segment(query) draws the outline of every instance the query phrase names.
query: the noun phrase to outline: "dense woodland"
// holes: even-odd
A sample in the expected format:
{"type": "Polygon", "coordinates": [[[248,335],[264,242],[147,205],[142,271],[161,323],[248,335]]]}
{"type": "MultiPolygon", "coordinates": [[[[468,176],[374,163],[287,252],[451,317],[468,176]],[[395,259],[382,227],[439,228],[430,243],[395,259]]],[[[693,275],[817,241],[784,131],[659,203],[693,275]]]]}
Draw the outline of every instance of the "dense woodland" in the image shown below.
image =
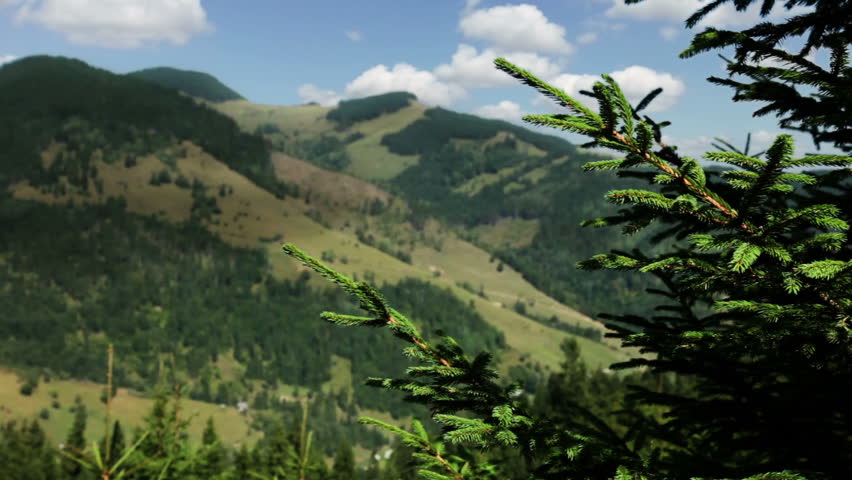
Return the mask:
{"type": "Polygon", "coordinates": [[[384,94],[359,99],[344,100],[326,114],[325,118],[337,124],[336,130],[343,131],[357,123],[373,119],[385,114],[396,112],[409,105],[412,100],[416,100],[416,96],[407,92],[392,92],[384,94]]]}
{"type": "MultiPolygon", "coordinates": [[[[388,459],[382,456],[378,447],[387,443],[376,431],[348,419],[333,421],[338,398],[314,392],[305,403],[271,400],[249,413],[265,436],[253,446],[235,445],[217,434],[213,425],[207,421],[201,445],[189,443],[186,433],[187,422],[206,421],[198,418],[188,419],[180,416],[180,397],[174,389],[191,385],[177,381],[170,369],[151,392],[156,400],[143,425],[133,431],[114,421],[110,434],[111,452],[127,452],[137,441],[141,442],[118,471],[131,472],[126,478],[135,480],[250,479],[250,473],[288,478],[300,470],[301,464],[310,480],[415,480],[417,471],[411,448],[393,441],[388,459]],[[352,450],[355,441],[372,450],[370,462],[356,467],[352,450]],[[302,432],[311,432],[311,444],[302,432]],[[371,434],[380,438],[365,443],[371,434]]],[[[522,402],[538,414],[564,420],[573,416],[573,401],[609,419],[640,414],[640,407],[624,400],[630,385],[641,385],[663,393],[687,392],[691,384],[682,378],[673,380],[648,374],[615,375],[599,370],[589,371],[582,363],[576,341],[566,340],[562,346],[564,358],[559,371],[548,376],[533,403],[522,397],[522,402]]],[[[57,446],[48,442],[38,420],[19,419],[0,425],[0,477],[18,480],[94,480],[94,474],[59,453],[57,446]]],[[[513,449],[499,448],[483,453],[462,447],[448,446],[449,452],[500,463],[490,479],[527,479],[529,468],[513,449]]],[[[63,443],[66,451],[84,450],[85,431],[103,432],[103,426],[88,424],[86,407],[76,401],[70,406],[75,412],[75,419],[63,443]]],[[[100,452],[104,456],[106,435],[100,434],[100,452]]],[[[429,424],[427,430],[436,432],[436,425],[429,424]]],[[[387,392],[373,389],[386,397],[387,392]]]]}
{"type": "Polygon", "coordinates": [[[35,184],[52,184],[61,172],[47,172],[38,154],[53,141],[68,142],[68,149],[75,153],[63,163],[63,172],[72,180],[94,175],[91,156],[97,148],[105,152],[104,161],[109,162],[124,158],[125,154],[138,155],[151,154],[180,140],[190,140],[260,186],[280,196],[289,194],[288,186],[276,179],[265,142],[259,137],[241,131],[234,121],[174,90],[132,76],[118,75],[92,67],[78,60],[59,57],[34,56],[4,65],[0,70],[0,156],[0,188],[25,179],[35,184]]]}
{"type": "Polygon", "coordinates": [[[398,133],[385,136],[383,140],[394,153],[406,154],[420,152],[423,160],[391,181],[391,189],[409,200],[414,209],[413,223],[433,215],[452,224],[468,228],[483,224],[492,224],[501,218],[538,219],[540,229],[529,246],[495,251],[497,257],[522,273],[528,281],[554,298],[591,315],[601,312],[650,311],[652,305],[641,292],[653,283],[637,276],[615,275],[609,272],[582,273],[573,268],[576,263],[594,253],[602,241],[626,248],[644,237],[625,239],[616,232],[576,228],[582,221],[602,212],[600,200],[610,187],[606,177],[599,174],[584,175],[577,167],[584,162],[598,158],[579,151],[568,143],[554,137],[540,134],[499,121],[489,120],[438,108],[427,110],[427,118],[416,121],[398,133]],[[450,138],[481,139],[491,138],[501,131],[509,131],[518,138],[547,152],[545,157],[520,155],[516,150],[516,142],[510,138],[479,153],[469,148],[453,148],[449,142],[450,138]],[[454,188],[479,175],[492,174],[508,167],[520,167],[516,172],[483,188],[472,196],[454,192],[454,188]],[[548,169],[547,175],[536,182],[519,177],[545,165],[548,169]],[[567,155],[568,161],[552,165],[553,161],[567,155]]]}
{"type": "MultiPolygon", "coordinates": [[[[467,230],[480,225],[490,225],[502,218],[536,219],[541,227],[530,245],[515,248],[491,249],[497,258],[521,272],[525,279],[552,297],[592,316],[600,312],[621,313],[629,310],[645,314],[651,313],[654,302],[643,294],[645,288],[658,285],[654,280],[635,275],[620,275],[609,272],[579,272],[572,266],[594,253],[602,241],[621,249],[636,245],[648,247],[646,231],[625,239],[616,231],[576,227],[584,220],[596,215],[617,213],[615,208],[601,208],[600,201],[611,186],[606,176],[598,173],[584,174],[577,166],[598,157],[584,152],[560,138],[535,132],[503,121],[486,119],[441,108],[426,109],[425,116],[396,132],[384,135],[380,143],[394,153],[402,155],[420,154],[420,161],[389,181],[378,184],[407,200],[412,210],[407,219],[415,228],[421,228],[428,218],[437,218],[456,228],[464,238],[479,243],[467,230]],[[483,141],[491,138],[503,131],[546,152],[544,157],[519,154],[516,140],[510,138],[486,148],[453,146],[452,139],[483,141]],[[457,187],[481,175],[493,174],[510,167],[517,169],[512,174],[481,189],[473,195],[454,191],[457,187]],[[543,167],[548,173],[536,182],[522,176],[543,167]],[[607,293],[611,287],[618,293],[615,297],[607,293]],[[567,156],[568,162],[554,162],[567,156]]],[[[358,131],[341,140],[331,134],[305,138],[289,135],[272,125],[261,125],[255,132],[268,137],[273,147],[331,170],[344,170],[351,161],[345,149],[347,144],[359,138],[358,131]]],[[[328,113],[326,117],[344,126],[405,107],[412,98],[412,94],[392,93],[345,102],[328,113]]],[[[626,179],[625,186],[640,184],[626,179]]]]}
{"type": "MultiPolygon", "coordinates": [[[[381,353],[393,348],[394,340],[388,333],[358,332],[332,343],[335,327],[315,320],[329,304],[355,313],[344,295],[333,289],[313,290],[306,285],[307,271],[297,281],[280,281],[270,277],[267,260],[263,252],[229,247],[198,223],[176,225],[125,211],[122,199],[113,199],[103,205],[83,207],[57,206],[7,199],[0,202],[1,222],[16,235],[0,235],[0,251],[8,252],[2,266],[5,288],[0,291],[0,304],[7,318],[20,320],[0,323],[0,362],[29,369],[36,380],[45,372],[63,377],[102,380],[103,351],[109,341],[122,353],[122,362],[116,372],[117,385],[144,391],[158,380],[165,360],[192,382],[189,397],[233,406],[237,401],[268,397],[279,382],[315,389],[330,378],[331,354],[352,359],[352,374],[357,378],[402,373],[398,362],[381,353]],[[220,379],[212,365],[221,354],[231,356],[246,368],[242,379],[220,379]],[[249,391],[248,380],[262,380],[269,391],[249,391]]],[[[427,337],[437,330],[459,337],[475,337],[476,349],[499,351],[505,339],[473,309],[446,290],[410,278],[398,283],[384,289],[410,311],[415,311],[427,337]]],[[[399,415],[423,411],[399,397],[378,396],[377,391],[356,382],[353,401],[363,407],[383,409],[399,415]]]]}

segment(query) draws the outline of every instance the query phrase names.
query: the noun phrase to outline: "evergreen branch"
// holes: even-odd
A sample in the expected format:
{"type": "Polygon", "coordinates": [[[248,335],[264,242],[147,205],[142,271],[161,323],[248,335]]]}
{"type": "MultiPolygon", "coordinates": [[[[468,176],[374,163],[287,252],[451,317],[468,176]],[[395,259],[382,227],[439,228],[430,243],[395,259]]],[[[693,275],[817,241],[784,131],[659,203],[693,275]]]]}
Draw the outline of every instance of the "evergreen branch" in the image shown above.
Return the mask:
{"type": "Polygon", "coordinates": [[[621,255],[609,254],[594,255],[590,260],[582,261],[577,263],[577,268],[583,270],[593,270],[605,268],[619,270],[633,270],[639,268],[642,264],[639,260],[621,255]]]}
{"type": "Polygon", "coordinates": [[[649,191],[632,189],[630,190],[616,190],[607,192],[606,199],[613,203],[622,204],[629,202],[665,210],[671,208],[674,202],[673,200],[668,198],[663,195],[649,191]]]}
{"type": "MultiPolygon", "coordinates": [[[[648,106],[663,90],[660,86],[646,95],[640,102],[634,110],[634,115],[648,106]]],[[[669,122],[662,122],[665,124],[669,124],[669,122]]],[[[638,115],[634,117],[638,119],[638,115]]],[[[661,124],[662,127],[666,125],[661,124]]]]}
{"type": "Polygon", "coordinates": [[[798,272],[812,279],[818,279],[829,280],[833,278],[841,272],[852,265],[852,261],[848,262],[839,260],[823,260],[800,265],[796,269],[798,272]]]}
{"type": "Polygon", "coordinates": [[[465,480],[462,475],[448,460],[443,457],[438,448],[435,448],[428,439],[428,435],[420,422],[416,420],[412,420],[412,429],[416,431],[414,434],[392,425],[379,420],[366,417],[360,417],[358,423],[374,425],[401,436],[408,446],[416,447],[426,453],[414,453],[413,455],[421,460],[421,468],[417,473],[424,478],[434,478],[449,479],[451,478],[436,472],[429,471],[428,468],[437,467],[445,471],[457,480],[465,480]]]}
{"type": "Polygon", "coordinates": [[[740,167],[752,172],[756,173],[766,166],[766,162],[762,160],[735,152],[706,152],[703,156],[705,159],[713,161],[726,163],[740,167]]]}
{"type": "Polygon", "coordinates": [[[600,128],[584,120],[567,116],[563,114],[546,114],[542,115],[526,115],[522,117],[522,120],[535,125],[541,125],[550,126],[586,135],[594,136],[600,133],[600,128]]]}
{"type": "Polygon", "coordinates": [[[347,277],[329,268],[294,245],[289,243],[282,245],[282,250],[288,255],[295,258],[324,277],[329,279],[342,287],[351,294],[361,298],[362,294],[359,289],[356,283],[347,277]]]}
{"type": "Polygon", "coordinates": [[[741,242],[734,251],[730,262],[729,263],[733,271],[740,273],[748,269],[757,259],[763,251],[761,247],[751,244],[745,242],[741,242]]]}
{"type": "Polygon", "coordinates": [[[361,325],[375,327],[379,327],[385,325],[386,321],[380,318],[378,319],[370,317],[353,316],[330,312],[322,312],[320,315],[323,319],[335,324],[343,326],[356,326],[361,325]]]}
{"type": "Polygon", "coordinates": [[[557,101],[561,105],[569,108],[581,116],[586,122],[599,128],[603,128],[603,123],[600,117],[587,108],[581,103],[568,96],[564,92],[549,85],[539,79],[527,71],[516,66],[501,57],[494,60],[495,66],[499,69],[505,72],[526,84],[535,88],[545,95],[557,101]]]}
{"type": "Polygon", "coordinates": [[[778,136],[768,150],[766,155],[768,160],[760,172],[759,176],[755,179],[754,184],[747,192],[740,206],[741,211],[739,217],[746,217],[752,207],[757,201],[765,196],[766,190],[776,182],[783,169],[784,162],[789,161],[791,155],[793,151],[793,143],[792,136],[785,134],[778,136]]]}
{"type": "MultiPolygon", "coordinates": [[[[315,258],[310,256],[294,245],[287,243],[282,246],[282,250],[287,254],[299,260],[305,265],[341,286],[351,294],[359,298],[361,308],[384,319],[387,325],[402,333],[408,341],[414,343],[428,355],[448,367],[452,366],[449,360],[440,356],[428,343],[423,340],[409,322],[402,317],[403,322],[394,317],[381,294],[363,282],[356,282],[330,268],[315,258]]],[[[354,317],[327,313],[322,317],[330,321],[353,322],[361,322],[360,324],[373,326],[371,322],[356,320],[363,317],[354,317]]]]}
{"type": "Polygon", "coordinates": [[[811,155],[798,159],[789,159],[784,162],[784,167],[824,166],[837,167],[849,166],[852,165],[852,156],[848,156],[824,154],[825,155],[811,155]]]}
{"type": "Polygon", "coordinates": [[[618,110],[616,113],[619,118],[624,122],[624,128],[623,133],[629,137],[633,137],[634,131],[633,118],[635,117],[635,113],[623,92],[617,82],[614,81],[611,76],[602,73],[602,77],[608,82],[608,88],[612,93],[613,102],[618,110]]]}
{"type": "MultiPolygon", "coordinates": [[[[717,209],[723,214],[733,220],[738,217],[738,212],[717,195],[685,176],[676,171],[673,167],[646,150],[635,147],[635,152],[644,155],[648,160],[648,162],[660,169],[666,174],[678,180],[692,192],[717,209]]],[[[629,148],[632,143],[619,133],[615,132],[612,135],[619,140],[625,147],[629,148]]],[[[754,233],[753,228],[743,221],[738,227],[750,233],[754,233]]],[[[665,147],[664,143],[660,142],[661,145],[665,147]]],[[[723,224],[724,222],[716,220],[723,224]]]]}
{"type": "Polygon", "coordinates": [[[617,169],[622,168],[627,161],[624,159],[609,159],[611,160],[606,160],[590,162],[586,163],[582,167],[584,171],[609,170],[613,170],[617,169]]]}

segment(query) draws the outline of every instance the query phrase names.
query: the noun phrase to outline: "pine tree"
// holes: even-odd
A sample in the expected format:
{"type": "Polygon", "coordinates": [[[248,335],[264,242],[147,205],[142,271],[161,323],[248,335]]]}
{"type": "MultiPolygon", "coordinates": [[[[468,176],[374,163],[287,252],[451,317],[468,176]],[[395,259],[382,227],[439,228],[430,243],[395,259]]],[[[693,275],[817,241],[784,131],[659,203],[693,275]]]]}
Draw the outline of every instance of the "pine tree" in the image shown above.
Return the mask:
{"type": "MultiPolygon", "coordinates": [[[[83,452],[86,446],[85,435],[87,416],[86,407],[80,402],[76,402],[74,409],[75,414],[73,422],[66,441],[62,447],[73,452],[83,452]]],[[[81,474],[82,470],[82,466],[78,463],[65,457],[62,462],[62,466],[63,472],[66,478],[73,479],[78,478],[81,474]]]]}
{"type": "Polygon", "coordinates": [[[252,456],[248,449],[247,445],[243,443],[234,455],[233,469],[231,472],[231,478],[238,479],[250,478],[250,474],[252,463],[252,456]]]}
{"type": "Polygon", "coordinates": [[[260,475],[266,478],[290,479],[298,477],[299,465],[299,456],[297,448],[293,444],[283,421],[279,420],[273,427],[255,446],[255,456],[257,460],[253,464],[250,472],[256,476],[260,475]]]}
{"type": "Polygon", "coordinates": [[[106,448],[107,436],[103,436],[99,444],[99,450],[104,457],[105,463],[112,464],[112,461],[120,458],[126,449],[126,444],[123,430],[118,419],[113,424],[112,430],[109,436],[110,448],[106,448]],[[110,452],[108,459],[106,451],[107,452],[110,452]]]}
{"type": "Polygon", "coordinates": [[[194,471],[196,476],[201,479],[214,479],[221,478],[227,467],[227,452],[221,442],[214,425],[212,417],[209,417],[202,435],[202,445],[198,454],[198,463],[194,471]]]}
{"type": "Polygon", "coordinates": [[[351,443],[345,440],[343,440],[340,444],[334,458],[333,468],[331,473],[330,480],[353,480],[355,472],[355,461],[354,454],[351,443]]]}
{"type": "MultiPolygon", "coordinates": [[[[494,65],[569,109],[574,115],[526,115],[524,121],[577,132],[594,139],[585,145],[611,148],[625,157],[587,163],[583,170],[615,170],[619,175],[647,180],[650,188],[611,190],[606,200],[623,208],[615,215],[583,222],[588,227],[621,227],[626,235],[653,226],[660,229],[653,240],[671,245],[667,252],[650,257],[640,251],[603,253],[579,264],[578,268],[636,271],[657,276],[666,288],[652,291],[664,301],[653,317],[601,315],[623,346],[639,347],[645,356],[611,366],[615,369],[646,367],[659,382],[658,388],[636,387],[627,397],[630,419],[619,429],[580,405],[562,422],[532,415],[512,396],[518,385],[499,386],[487,352],[470,359],[454,339],[446,337],[436,346],[423,339],[414,325],[368,284],[351,280],[288,243],[282,249],[357,297],[367,317],[324,312],[322,318],[342,326],[385,326],[410,345],[403,352],[422,364],[408,368],[409,379],[370,378],[367,384],[408,392],[407,399],[428,404],[446,442],[485,447],[497,445],[516,446],[533,465],[535,478],[658,479],[745,477],[752,479],[845,479],[852,470],[852,414],[844,388],[852,379],[850,314],[852,310],[852,249],[845,233],[850,219],[849,182],[852,156],[811,154],[794,159],[792,136],[780,134],[760,156],[732,150],[704,154],[705,159],[731,165],[724,171],[710,171],[662,141],[662,129],[670,124],[639,115],[663,89],[654,89],[634,107],[627,101],[619,85],[607,74],[586,95],[598,101],[599,113],[500,57],[494,65]],[[693,393],[684,395],[665,384],[672,373],[695,385],[693,393]],[[800,171],[812,167],[838,167],[829,173],[800,171]]],[[[712,77],[710,81],[737,89],[735,99],[771,102],[754,115],[779,112],[781,128],[810,131],[815,143],[830,142],[845,152],[852,151],[852,71],[849,67],[851,1],[789,0],[783,8],[806,5],[813,9],[778,25],[766,21],[741,33],[710,28],[695,36],[681,58],[732,45],[737,52],[727,71],[756,79],[751,85],[712,77]],[[813,48],[829,48],[831,66],[826,71],[804,57],[813,48]],[[798,55],[777,48],[781,39],[807,34],[806,44],[798,55]],[[780,60],[790,68],[752,65],[765,57],[780,60]],[[795,90],[795,86],[816,86],[820,93],[804,97],[795,90]]],[[[372,419],[360,419],[393,432],[417,451],[424,477],[436,479],[480,478],[484,466],[448,453],[442,442],[432,440],[416,419],[409,431],[372,419]]],[[[708,2],[686,21],[688,28],[729,0],[708,2]]],[[[759,15],[768,15],[776,1],[762,0],[759,15]]],[[[754,0],[733,0],[737,10],[745,10],[754,0]]]]}
{"type": "Polygon", "coordinates": [[[10,421],[0,425],[0,478],[20,480],[52,480],[57,478],[58,469],[55,460],[54,450],[47,444],[45,434],[37,420],[33,419],[28,421],[10,421]]]}
{"type": "Polygon", "coordinates": [[[176,385],[172,388],[171,397],[167,388],[162,384],[157,386],[154,395],[154,404],[144,420],[144,429],[137,430],[133,448],[133,458],[131,462],[139,467],[134,467],[132,473],[123,478],[134,480],[156,478],[160,480],[181,480],[190,476],[199,463],[199,454],[189,446],[187,429],[191,419],[181,411],[182,387],[176,385]]]}

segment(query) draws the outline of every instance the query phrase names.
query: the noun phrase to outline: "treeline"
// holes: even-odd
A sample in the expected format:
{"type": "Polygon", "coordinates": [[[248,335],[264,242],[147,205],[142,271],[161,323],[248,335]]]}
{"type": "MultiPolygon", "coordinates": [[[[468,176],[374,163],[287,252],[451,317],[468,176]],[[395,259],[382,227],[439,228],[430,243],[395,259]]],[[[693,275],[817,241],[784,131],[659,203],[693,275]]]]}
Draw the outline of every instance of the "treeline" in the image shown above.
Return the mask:
{"type": "Polygon", "coordinates": [[[336,131],[343,131],[356,123],[376,118],[384,114],[396,112],[410,105],[411,101],[416,101],[416,95],[406,92],[392,92],[358,99],[340,101],[336,108],[329,111],[325,118],[337,124],[336,131]]]}
{"type": "MultiPolygon", "coordinates": [[[[33,56],[0,66],[0,155],[0,188],[24,179],[36,184],[51,184],[55,177],[42,166],[40,154],[52,141],[73,141],[78,164],[88,162],[96,148],[109,153],[106,159],[152,153],[163,147],[184,140],[194,142],[215,157],[263,188],[280,196],[288,195],[288,186],[276,179],[267,148],[262,137],[242,132],[232,119],[173,90],[132,76],[118,75],[92,67],[80,61],[61,57],[33,56]]],[[[86,173],[86,168],[80,167],[78,176],[86,173]]]]}
{"type": "MultiPolygon", "coordinates": [[[[481,225],[491,225],[503,217],[538,221],[539,228],[530,245],[494,251],[495,256],[521,273],[525,279],[550,296],[589,315],[603,312],[618,313],[628,311],[650,314],[655,304],[653,299],[644,294],[645,289],[656,285],[652,277],[626,275],[608,271],[580,272],[575,267],[576,263],[598,253],[598,246],[603,242],[625,248],[637,241],[645,248],[651,246],[643,241],[651,235],[645,231],[632,238],[622,236],[616,231],[579,227],[582,221],[600,215],[599,202],[611,186],[602,175],[577,171],[576,165],[592,159],[591,154],[573,153],[567,162],[554,163],[554,153],[541,157],[518,154],[513,139],[506,139],[481,152],[468,148],[455,148],[449,144],[442,145],[439,150],[423,153],[419,163],[407,169],[391,181],[389,188],[396,194],[405,198],[412,210],[408,218],[415,228],[423,225],[428,217],[439,218],[450,224],[468,229],[481,225]],[[461,185],[484,174],[491,174],[508,167],[516,167],[515,172],[483,187],[473,195],[454,191],[461,185]],[[547,168],[546,174],[536,181],[522,177],[534,169],[547,168]]],[[[625,189],[633,184],[630,179],[624,179],[625,189]]],[[[611,206],[606,213],[614,214],[618,211],[611,206]]],[[[476,243],[476,237],[466,235],[468,239],[476,243]]]]}
{"type": "Polygon", "coordinates": [[[486,119],[473,115],[455,112],[438,107],[424,111],[425,118],[418,119],[398,132],[385,135],[381,141],[381,145],[386,146],[391,152],[402,155],[412,155],[439,151],[453,138],[476,140],[486,140],[493,137],[502,131],[511,133],[519,139],[557,156],[569,155],[576,152],[575,146],[555,136],[537,133],[502,120],[486,119]]]}
{"type": "MultiPolygon", "coordinates": [[[[542,209],[546,207],[548,199],[545,195],[507,195],[503,192],[507,181],[496,182],[484,187],[473,197],[453,190],[474,177],[517,164],[520,160],[510,143],[505,142],[497,145],[483,156],[466,148],[455,148],[451,145],[443,145],[440,150],[423,154],[420,162],[406,170],[392,180],[391,188],[396,194],[406,197],[413,210],[413,215],[421,217],[431,216],[444,219],[452,224],[469,227],[496,222],[499,218],[508,217],[531,219],[538,218],[542,209]]],[[[542,159],[530,158],[530,168],[541,163],[542,159]]]]}
{"type": "MultiPolygon", "coordinates": [[[[389,332],[352,331],[339,336],[340,327],[323,322],[318,315],[330,305],[341,311],[357,314],[356,306],[341,292],[332,288],[317,290],[307,287],[308,272],[293,281],[272,278],[264,252],[227,246],[196,221],[178,225],[127,212],[123,200],[111,199],[105,204],[85,207],[53,206],[7,198],[0,201],[0,222],[5,228],[0,243],[4,258],[0,271],[0,363],[63,377],[100,380],[103,348],[110,341],[125,359],[115,373],[118,385],[145,391],[162,375],[164,355],[184,377],[193,379],[189,394],[196,399],[231,404],[241,400],[256,402],[258,395],[272,396],[278,384],[287,383],[313,390],[329,380],[332,354],[352,359],[354,378],[402,374],[399,362],[386,352],[400,350],[389,332]],[[225,355],[240,364],[244,380],[264,380],[270,387],[255,392],[241,379],[217,377],[213,364],[225,355]]],[[[383,287],[398,303],[414,312],[428,337],[439,329],[454,337],[470,337],[471,349],[497,351],[505,345],[503,336],[472,308],[449,293],[426,282],[409,279],[383,287]]],[[[356,385],[353,401],[359,406],[389,411],[398,416],[422,411],[396,397],[356,385]]],[[[194,218],[201,219],[210,207],[200,186],[194,218]]]]}
{"type": "Polygon", "coordinates": [[[277,146],[280,150],[292,156],[311,163],[325,169],[335,171],[341,171],[350,165],[351,159],[345,148],[347,142],[343,141],[332,135],[326,135],[324,134],[317,138],[298,139],[296,138],[284,140],[280,140],[277,146]]]}
{"type": "MultiPolygon", "coordinates": [[[[129,480],[175,479],[237,480],[259,476],[263,478],[322,480],[404,480],[417,478],[412,449],[396,442],[388,449],[380,449],[377,444],[370,447],[370,456],[365,463],[355,464],[351,433],[344,428],[333,431],[316,427],[321,422],[333,422],[337,415],[332,397],[316,394],[304,402],[275,402],[262,411],[250,413],[264,436],[253,445],[236,444],[219,436],[211,419],[207,420],[200,444],[190,442],[186,431],[190,422],[179,406],[180,398],[161,387],[154,390],[155,402],[141,426],[131,431],[116,420],[110,428],[110,465],[126,453],[127,459],[112,474],[124,471],[129,480]]],[[[687,379],[656,376],[647,372],[621,376],[599,369],[590,371],[580,359],[579,349],[575,341],[567,340],[562,344],[563,360],[560,369],[525,390],[537,392],[534,396],[523,394],[518,399],[521,406],[536,417],[546,415],[554,421],[586,423],[585,417],[577,413],[577,407],[591,410],[622,436],[632,422],[640,422],[647,415],[660,416],[666,414],[663,407],[649,410],[638,408],[629,393],[635,389],[646,389],[663,395],[690,391],[692,383],[687,379]]],[[[95,480],[94,472],[59,454],[56,443],[49,443],[38,419],[15,419],[0,426],[0,477],[21,480],[95,480]]],[[[530,469],[516,449],[497,447],[485,452],[447,444],[447,455],[458,454],[477,462],[487,461],[497,466],[490,479],[527,479],[530,469]]],[[[68,454],[85,451],[91,458],[92,450],[85,442],[88,425],[86,408],[79,401],[74,404],[75,418],[61,446],[68,454]]],[[[440,433],[434,421],[425,424],[432,439],[440,433]]],[[[107,438],[102,434],[98,451],[105,457],[107,438]]],[[[347,417],[339,423],[345,425],[352,420],[347,417]]]]}

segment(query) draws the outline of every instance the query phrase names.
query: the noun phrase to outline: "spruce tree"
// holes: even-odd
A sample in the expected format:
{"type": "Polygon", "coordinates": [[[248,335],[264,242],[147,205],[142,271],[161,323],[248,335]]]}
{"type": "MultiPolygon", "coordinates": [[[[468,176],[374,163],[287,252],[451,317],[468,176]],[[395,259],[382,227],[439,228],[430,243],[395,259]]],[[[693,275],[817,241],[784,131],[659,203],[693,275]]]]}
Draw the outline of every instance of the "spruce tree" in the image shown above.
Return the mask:
{"type": "Polygon", "coordinates": [[[250,478],[250,473],[252,465],[252,456],[246,444],[243,443],[234,455],[233,468],[230,475],[235,479],[241,479],[250,478]]]}
{"type": "Polygon", "coordinates": [[[182,389],[179,385],[172,388],[172,398],[163,384],[157,386],[154,395],[154,404],[144,420],[144,430],[140,429],[136,431],[131,461],[134,466],[124,478],[131,480],[139,480],[153,478],[160,480],[177,480],[189,477],[199,463],[199,454],[189,446],[187,429],[191,419],[182,410],[182,389]]]}
{"type": "Polygon", "coordinates": [[[346,440],[342,440],[334,457],[334,461],[331,473],[330,480],[351,480],[354,478],[355,470],[355,461],[354,454],[351,443],[346,440]]]}
{"type": "Polygon", "coordinates": [[[296,447],[292,442],[284,423],[283,419],[279,419],[272,428],[255,446],[255,456],[256,460],[249,471],[255,476],[260,475],[265,478],[297,478],[299,470],[299,454],[296,447]]]}
{"type": "MultiPolygon", "coordinates": [[[[324,312],[321,317],[338,325],[386,327],[410,345],[403,352],[421,364],[407,369],[407,379],[368,378],[368,384],[407,392],[409,400],[429,404],[433,419],[442,425],[443,441],[485,448],[496,445],[517,446],[529,461],[535,478],[630,479],[730,478],[808,480],[847,478],[852,470],[852,414],[844,388],[852,379],[850,316],[852,309],[852,249],[846,235],[850,214],[849,178],[852,156],[823,154],[794,158],[792,136],[779,134],[766,151],[756,156],[733,149],[705,153],[704,159],[728,165],[721,171],[707,170],[695,159],[678,154],[677,148],[662,141],[662,129],[670,124],[639,115],[663,89],[654,89],[634,107],[625,97],[619,85],[607,74],[586,95],[597,100],[599,113],[500,57],[494,65],[570,110],[571,115],[526,115],[524,121],[579,133],[594,139],[585,145],[612,148],[624,157],[583,164],[586,171],[607,170],[649,182],[649,188],[612,190],[605,199],[623,208],[615,215],[588,220],[586,227],[620,227],[626,235],[648,227],[658,228],[655,240],[671,246],[666,252],[649,257],[640,251],[603,253],[579,264],[578,268],[635,271],[659,277],[665,288],[647,292],[662,298],[655,317],[600,315],[624,346],[639,347],[644,356],[613,365],[613,369],[644,367],[661,381],[659,388],[635,386],[626,397],[628,419],[618,426],[575,401],[567,401],[557,420],[533,414],[513,395],[518,385],[499,386],[486,351],[470,358],[454,339],[445,336],[435,346],[422,337],[415,326],[367,283],[353,281],[288,243],[282,249],[357,297],[369,317],[324,312]],[[675,374],[675,385],[694,385],[688,394],[662,383],[675,374]],[[831,172],[806,172],[814,167],[834,167],[831,172]]],[[[735,100],[770,101],[754,115],[778,112],[781,128],[809,131],[816,143],[831,142],[844,152],[852,151],[852,71],[849,67],[851,1],[788,0],[782,7],[810,6],[813,12],[796,15],[781,25],[765,22],[739,33],[711,28],[695,36],[681,58],[732,45],[736,56],[728,65],[729,73],[749,76],[757,81],[747,84],[712,77],[711,82],[736,88],[735,100]],[[808,33],[804,48],[797,55],[777,48],[780,40],[808,33]],[[828,48],[831,64],[827,71],[804,57],[811,49],[828,48]],[[781,61],[788,68],[753,65],[766,57],[781,61]],[[816,87],[819,93],[805,97],[795,90],[800,85],[816,87]]],[[[481,478],[487,466],[448,452],[442,441],[433,441],[417,419],[409,431],[370,418],[360,420],[399,434],[405,444],[416,449],[424,477],[436,479],[481,478]]],[[[709,1],[686,21],[689,28],[726,2],[744,11],[754,0],[709,1]]],[[[777,2],[762,0],[759,15],[766,17],[777,2]]]]}
{"type": "Polygon", "coordinates": [[[21,422],[13,421],[0,424],[0,478],[20,480],[51,480],[61,477],[57,476],[58,471],[53,448],[47,443],[45,434],[37,420],[33,419],[21,422]]]}
{"type": "Polygon", "coordinates": [[[227,452],[222,444],[214,425],[212,417],[209,417],[202,435],[202,444],[198,453],[198,462],[194,470],[195,475],[201,479],[212,479],[222,478],[227,466],[227,452]]]}
{"type": "Polygon", "coordinates": [[[117,419],[114,423],[114,426],[112,434],[110,437],[111,446],[110,449],[114,458],[118,458],[126,449],[124,434],[123,430],[119,421],[117,419]]]}
{"type": "MultiPolygon", "coordinates": [[[[76,453],[80,453],[84,451],[86,445],[85,434],[87,419],[86,406],[79,401],[74,405],[74,418],[71,429],[65,442],[62,447],[76,453]]],[[[66,478],[73,479],[77,478],[81,475],[82,467],[79,463],[65,457],[62,461],[62,469],[66,478]]]]}
{"type": "Polygon", "coordinates": [[[106,464],[112,464],[114,460],[120,459],[126,448],[124,433],[119,421],[117,419],[113,424],[111,432],[109,436],[110,448],[106,449],[107,436],[102,437],[99,446],[99,450],[103,456],[106,464]],[[109,458],[106,458],[109,451],[109,458]]]}

